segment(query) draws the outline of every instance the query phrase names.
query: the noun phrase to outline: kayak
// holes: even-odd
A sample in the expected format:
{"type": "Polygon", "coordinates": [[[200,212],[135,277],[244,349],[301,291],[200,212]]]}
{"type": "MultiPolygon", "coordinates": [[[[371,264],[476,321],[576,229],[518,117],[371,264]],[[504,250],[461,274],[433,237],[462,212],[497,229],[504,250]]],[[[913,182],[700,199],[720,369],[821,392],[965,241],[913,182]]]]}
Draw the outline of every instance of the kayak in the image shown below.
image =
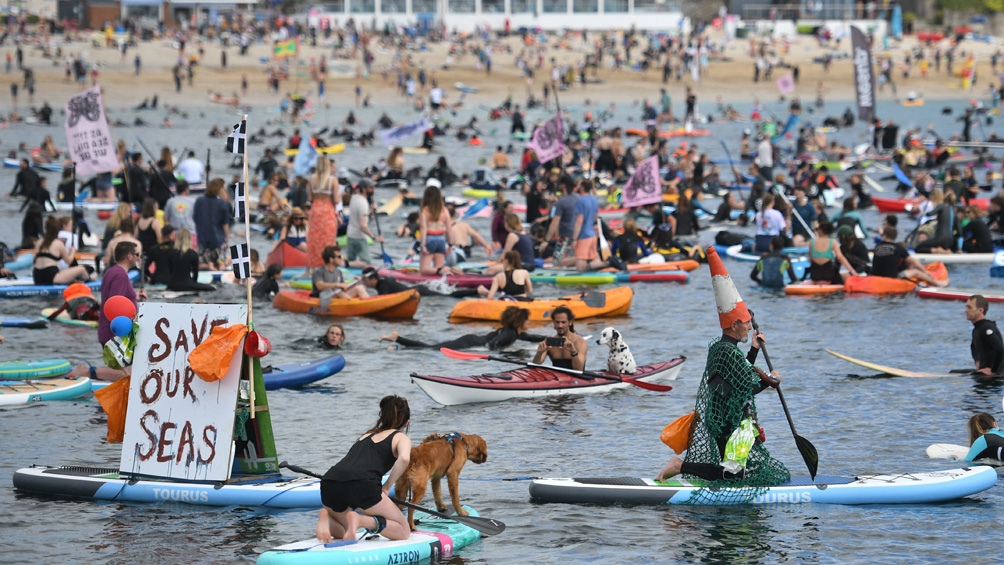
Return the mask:
{"type": "Polygon", "coordinates": [[[16,327],[20,328],[41,329],[47,327],[47,322],[44,320],[39,320],[38,318],[22,317],[0,317],[0,327],[16,327]]]}
{"type": "Polygon", "coordinates": [[[718,488],[712,482],[695,479],[674,478],[666,481],[629,477],[599,478],[552,478],[531,480],[529,491],[532,500],[544,502],[621,504],[682,504],[707,505],[821,503],[826,504],[923,504],[952,500],[978,493],[997,485],[997,473],[993,467],[981,466],[939,471],[882,475],[861,475],[850,477],[820,475],[813,481],[808,477],[797,477],[779,485],[770,487],[718,488]]]}
{"type": "Polygon", "coordinates": [[[273,305],[278,309],[291,312],[328,316],[355,316],[368,315],[384,318],[413,318],[421,299],[417,290],[412,289],[402,292],[365,298],[333,298],[327,307],[321,307],[319,298],[310,296],[310,291],[303,290],[281,291],[276,295],[273,305]]]}
{"type": "MultiPolygon", "coordinates": [[[[697,137],[710,135],[711,131],[707,129],[692,129],[688,130],[682,127],[674,130],[667,130],[658,132],[658,137],[663,138],[688,137],[697,137]]],[[[648,137],[648,130],[640,128],[627,128],[624,133],[629,136],[644,137],[648,137]]]]}
{"type": "Polygon", "coordinates": [[[585,318],[616,316],[626,314],[633,300],[633,290],[629,287],[620,287],[603,291],[591,291],[555,299],[536,299],[532,301],[513,302],[504,300],[472,299],[459,301],[450,312],[449,319],[451,323],[471,321],[481,321],[498,322],[503,311],[509,306],[516,305],[530,312],[530,321],[548,321],[552,310],[559,306],[567,306],[573,313],[577,321],[585,318]]]}
{"type": "Polygon", "coordinates": [[[947,300],[956,300],[967,301],[969,297],[975,294],[981,294],[990,302],[1004,302],[1004,293],[994,289],[973,289],[951,288],[922,287],[917,289],[918,297],[947,300]]]}
{"type": "MultiPolygon", "coordinates": [[[[848,293],[884,294],[906,294],[916,289],[918,285],[914,280],[870,275],[868,276],[849,276],[844,283],[844,290],[848,293]]],[[[947,270],[943,263],[932,263],[924,266],[936,280],[944,280],[948,279],[947,270]]]]}
{"type": "MultiPolygon", "coordinates": [[[[32,276],[14,278],[12,279],[0,280],[0,298],[21,298],[47,296],[61,296],[67,285],[48,285],[44,286],[34,285],[32,276]]],[[[101,280],[84,283],[92,290],[99,290],[101,285],[101,280]]],[[[139,272],[135,270],[129,272],[130,279],[134,282],[139,279],[139,272]]]]}
{"type": "Polygon", "coordinates": [[[71,363],[64,359],[43,359],[34,361],[10,361],[0,362],[0,381],[6,381],[24,379],[42,379],[63,376],[72,369],[71,363]]]}
{"type": "Polygon", "coordinates": [[[923,264],[927,264],[937,262],[948,264],[989,264],[994,262],[995,253],[966,253],[944,254],[933,254],[913,253],[912,256],[923,264]]]}
{"type": "MultiPolygon", "coordinates": [[[[480,533],[476,530],[453,520],[436,517],[417,510],[415,516],[419,524],[419,530],[411,533],[407,540],[392,540],[379,536],[371,539],[367,536],[357,540],[338,540],[325,544],[314,538],[276,547],[261,554],[257,560],[257,565],[297,565],[320,564],[330,565],[368,563],[418,563],[426,560],[435,561],[451,557],[454,551],[480,539],[480,533]]],[[[468,506],[463,506],[470,516],[479,516],[476,510],[468,506]]]]}
{"type": "Polygon", "coordinates": [[[305,252],[283,240],[275,249],[268,254],[265,264],[267,265],[277,264],[283,267],[306,267],[306,252],[305,252]]]}
{"type": "MultiPolygon", "coordinates": [[[[65,310],[54,318],[53,321],[64,324],[74,326],[94,328],[96,329],[98,324],[97,320],[80,320],[71,318],[66,310],[65,310]]],[[[41,311],[41,317],[46,319],[58,309],[54,308],[46,308],[41,311]]]]}
{"type": "MultiPolygon", "coordinates": [[[[580,375],[556,370],[550,367],[539,365],[533,365],[509,371],[467,376],[440,376],[411,374],[412,381],[435,401],[444,405],[454,405],[479,402],[493,402],[516,398],[536,398],[544,396],[575,394],[594,394],[631,386],[630,382],[621,382],[598,378],[586,378],[580,375]]],[[[620,378],[648,382],[675,380],[679,373],[686,358],[680,357],[672,360],[637,367],[637,371],[630,375],[615,375],[620,378]]],[[[613,373],[602,372],[597,373],[614,377],[613,373]]]]}
{"type": "MultiPolygon", "coordinates": [[[[902,213],[914,211],[917,204],[917,200],[881,197],[872,196],[872,200],[880,213],[902,213]]],[[[985,198],[979,199],[971,199],[970,203],[977,206],[983,210],[989,209],[989,199],[985,198]]]]}
{"type": "MultiPolygon", "coordinates": [[[[692,271],[697,269],[701,265],[698,261],[690,259],[676,261],[668,261],[661,263],[643,263],[627,264],[627,272],[662,271],[670,271],[675,270],[692,271]]],[[[601,272],[605,272],[613,269],[605,269],[601,272]]]]}
{"type": "MultiPolygon", "coordinates": [[[[346,143],[340,143],[318,148],[315,147],[315,151],[319,154],[334,154],[341,153],[346,147],[346,143]]],[[[285,156],[297,156],[299,149],[297,148],[291,148],[284,151],[285,156]]]]}
{"type": "Polygon", "coordinates": [[[844,291],[844,285],[830,284],[814,284],[810,282],[800,282],[802,283],[789,284],[784,287],[785,294],[799,296],[810,296],[831,294],[844,291]]]}
{"type": "Polygon", "coordinates": [[[10,381],[0,381],[0,406],[26,404],[44,401],[73,399],[91,392],[91,386],[90,379],[86,377],[77,377],[75,378],[53,378],[41,380],[10,381]]]}
{"type": "Polygon", "coordinates": [[[133,502],[180,502],[212,506],[259,506],[273,508],[297,508],[316,509],[320,507],[319,480],[305,477],[289,478],[277,474],[272,477],[252,476],[242,477],[236,476],[226,483],[213,482],[209,483],[177,482],[152,478],[129,478],[120,476],[118,468],[70,466],[53,467],[33,466],[17,470],[13,476],[13,486],[20,491],[52,496],[133,502]]]}
{"type": "Polygon", "coordinates": [[[974,372],[971,368],[955,370],[947,372],[938,373],[932,372],[919,372],[906,370],[861,360],[826,349],[827,353],[856,365],[887,375],[902,377],[921,378],[939,378],[966,376],[974,372]]]}

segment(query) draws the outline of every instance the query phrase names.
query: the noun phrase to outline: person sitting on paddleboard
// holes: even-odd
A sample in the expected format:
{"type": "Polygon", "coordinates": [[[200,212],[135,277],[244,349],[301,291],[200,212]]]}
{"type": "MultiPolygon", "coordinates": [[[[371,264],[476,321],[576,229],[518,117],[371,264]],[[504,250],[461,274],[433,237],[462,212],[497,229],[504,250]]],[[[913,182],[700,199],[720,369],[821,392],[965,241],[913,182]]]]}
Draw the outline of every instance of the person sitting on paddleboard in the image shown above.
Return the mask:
{"type": "Polygon", "coordinates": [[[750,274],[750,278],[759,285],[767,288],[780,289],[784,287],[786,283],[784,277],[787,273],[790,283],[798,280],[796,276],[789,257],[782,252],[785,242],[784,236],[776,236],[771,240],[770,252],[758,261],[750,274]]]}
{"type": "Polygon", "coordinates": [[[320,491],[323,507],[319,514],[315,537],[321,542],[330,543],[335,537],[354,541],[358,527],[364,528],[368,534],[380,534],[389,540],[405,540],[411,535],[410,528],[404,515],[389,497],[389,490],[403,475],[409,465],[412,443],[406,434],[410,421],[410,410],[407,400],[394,394],[381,398],[379,418],[376,425],[361,436],[342,459],[325,473],[321,482],[320,491]],[[389,479],[381,487],[381,478],[390,471],[389,479]]]}
{"type": "Polygon", "coordinates": [[[412,339],[399,336],[396,331],[381,337],[378,341],[390,341],[404,347],[437,349],[446,348],[459,350],[477,347],[486,347],[490,350],[498,350],[509,346],[518,340],[533,342],[543,342],[547,336],[528,333],[529,310],[516,306],[509,306],[503,312],[500,319],[502,326],[485,335],[477,334],[467,334],[453,340],[431,344],[412,339]]]}
{"type": "Polygon", "coordinates": [[[737,486],[771,486],[790,480],[790,474],[781,461],[773,458],[764,446],[762,432],[742,458],[729,457],[730,438],[747,418],[751,418],[756,431],[756,408],[754,396],[769,387],[778,387],[781,377],[775,370],[768,374],[753,365],[764,341],[762,332],[753,336],[752,347],[747,355],[743,355],[737,343],[749,341],[753,319],[713,246],[706,251],[713,281],[722,335],[709,346],[706,368],[699,387],[695,408],[696,416],[684,459],[674,456],[655,478],[660,481],[681,473],[714,481],[729,481],[737,486]]]}
{"type": "Polygon", "coordinates": [[[991,414],[981,412],[970,417],[967,425],[970,437],[971,447],[964,461],[975,461],[983,459],[993,459],[999,461],[1004,461],[1004,431],[1000,430],[996,421],[991,414]]]}
{"type": "Polygon", "coordinates": [[[974,325],[972,333],[971,352],[975,365],[976,372],[987,375],[1004,374],[1004,340],[995,322],[985,318],[990,304],[984,296],[977,294],[969,297],[966,302],[965,308],[966,318],[974,325]]]}
{"type": "Polygon", "coordinates": [[[876,276],[894,278],[917,278],[930,285],[940,287],[948,286],[949,280],[940,281],[933,278],[913,256],[912,257],[903,245],[895,241],[898,235],[897,228],[886,226],[882,231],[882,241],[874,248],[872,261],[871,276],[876,276]]]}
{"type": "Polygon", "coordinates": [[[575,333],[573,312],[567,306],[559,306],[551,312],[551,319],[556,335],[539,343],[532,363],[539,364],[543,363],[545,356],[549,358],[552,364],[556,367],[581,371],[585,369],[588,353],[588,343],[582,337],[575,333]]]}

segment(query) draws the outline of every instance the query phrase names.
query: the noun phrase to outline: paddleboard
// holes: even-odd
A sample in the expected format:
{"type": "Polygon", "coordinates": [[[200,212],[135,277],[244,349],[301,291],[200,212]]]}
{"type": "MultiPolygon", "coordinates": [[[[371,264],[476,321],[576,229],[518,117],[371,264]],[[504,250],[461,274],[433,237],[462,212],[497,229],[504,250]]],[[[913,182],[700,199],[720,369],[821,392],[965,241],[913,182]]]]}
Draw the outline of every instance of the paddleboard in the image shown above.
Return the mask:
{"type": "MultiPolygon", "coordinates": [[[[346,147],[346,143],[337,143],[339,144],[330,145],[319,149],[315,148],[315,151],[319,154],[334,154],[341,153],[346,147]]],[[[286,149],[283,153],[287,156],[296,156],[298,153],[298,148],[293,148],[291,149],[286,149]]]]}
{"type": "Polygon", "coordinates": [[[662,482],[645,478],[625,477],[603,478],[553,478],[532,480],[529,487],[531,499],[543,502],[619,504],[678,504],[705,505],[821,503],[826,504],[923,504],[957,499],[992,488],[997,482],[997,472],[991,467],[980,466],[940,471],[883,475],[861,475],[850,477],[818,475],[814,482],[808,477],[798,477],[778,486],[755,488],[720,488],[708,480],[675,478],[662,482]]]}
{"type": "Polygon", "coordinates": [[[931,444],[925,451],[929,458],[940,459],[947,459],[952,461],[959,460],[964,460],[970,449],[964,446],[944,443],[931,444]]]}
{"type": "Polygon", "coordinates": [[[879,364],[869,362],[857,359],[826,349],[827,352],[834,356],[859,366],[892,376],[920,378],[931,378],[954,377],[967,376],[969,372],[948,372],[944,373],[924,372],[918,372],[905,370],[879,364]]]}
{"type": "Polygon", "coordinates": [[[104,468],[69,466],[58,467],[35,466],[17,470],[13,477],[14,488],[21,491],[53,496],[148,503],[169,501],[212,506],[259,506],[273,508],[304,508],[314,510],[321,507],[318,479],[300,477],[290,479],[277,474],[273,477],[261,476],[235,477],[226,483],[205,483],[175,482],[153,479],[135,479],[120,477],[118,468],[104,468]]]}
{"type": "Polygon", "coordinates": [[[41,379],[62,376],[69,372],[72,368],[70,362],[64,359],[43,359],[34,361],[10,361],[0,362],[0,381],[27,379],[41,379]]]}
{"type": "MultiPolygon", "coordinates": [[[[92,321],[86,320],[79,320],[71,318],[66,310],[65,310],[54,318],[53,321],[64,324],[74,326],[94,328],[96,329],[98,324],[96,320],[92,321]]],[[[46,308],[41,311],[42,318],[47,319],[51,314],[57,310],[56,308],[46,308]]]]}
{"type": "Polygon", "coordinates": [[[47,322],[36,318],[14,317],[0,317],[0,327],[16,327],[34,329],[41,329],[47,327],[47,322]]]}
{"type": "MultiPolygon", "coordinates": [[[[455,521],[432,516],[417,510],[415,516],[419,528],[405,540],[389,540],[381,536],[356,540],[339,540],[326,544],[320,542],[315,538],[276,547],[260,555],[257,561],[257,565],[318,564],[334,565],[341,564],[374,563],[388,564],[405,563],[418,563],[427,560],[435,561],[451,557],[454,551],[478,540],[481,536],[478,531],[455,521]]],[[[465,509],[471,517],[480,515],[472,508],[465,505],[465,509]]]]}
{"type": "Polygon", "coordinates": [[[993,264],[995,253],[966,253],[944,254],[935,254],[913,253],[912,256],[922,264],[928,264],[938,262],[949,264],[993,264]]]}
{"type": "Polygon", "coordinates": [[[26,404],[44,401],[73,399],[91,392],[90,379],[86,377],[66,378],[53,378],[42,380],[10,381],[0,381],[0,406],[4,406],[26,404]]]}
{"type": "Polygon", "coordinates": [[[975,294],[981,294],[990,302],[1004,302],[1004,292],[993,289],[968,289],[945,287],[947,288],[927,287],[921,287],[916,290],[919,297],[926,298],[949,300],[967,301],[969,297],[975,294]]]}

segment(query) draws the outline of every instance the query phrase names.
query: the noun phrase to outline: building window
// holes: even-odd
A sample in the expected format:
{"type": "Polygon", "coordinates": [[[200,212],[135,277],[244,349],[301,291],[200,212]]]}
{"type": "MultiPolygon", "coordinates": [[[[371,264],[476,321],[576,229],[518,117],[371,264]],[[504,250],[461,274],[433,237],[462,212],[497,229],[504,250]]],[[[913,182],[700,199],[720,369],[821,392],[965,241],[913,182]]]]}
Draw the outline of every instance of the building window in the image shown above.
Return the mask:
{"type": "Polygon", "coordinates": [[[397,13],[402,14],[406,13],[407,8],[406,4],[406,0],[380,0],[380,8],[382,13],[397,13]]]}
{"type": "Polygon", "coordinates": [[[629,0],[604,0],[604,13],[624,13],[628,12],[629,6],[629,0]]]}
{"type": "Polygon", "coordinates": [[[536,0],[511,0],[510,5],[511,13],[515,14],[522,13],[534,13],[536,10],[536,0]]]}
{"type": "Polygon", "coordinates": [[[505,8],[505,4],[504,0],[481,0],[482,12],[488,14],[500,14],[504,13],[505,8]]]}
{"type": "Polygon", "coordinates": [[[350,0],[350,13],[375,13],[375,0],[350,0]]]}
{"type": "Polygon", "coordinates": [[[573,12],[578,13],[598,13],[598,0],[573,0],[573,12]]]}
{"type": "Polygon", "coordinates": [[[454,13],[475,13],[475,0],[449,0],[449,12],[454,13]]]}
{"type": "Polygon", "coordinates": [[[681,6],[679,2],[667,2],[663,0],[634,0],[634,8],[635,12],[652,12],[669,13],[680,12],[681,6]]]}
{"type": "Polygon", "coordinates": [[[543,13],[568,13],[568,0],[543,0],[543,13]]]}
{"type": "Polygon", "coordinates": [[[435,0],[412,0],[412,7],[413,13],[435,13],[437,1],[435,0]]]}

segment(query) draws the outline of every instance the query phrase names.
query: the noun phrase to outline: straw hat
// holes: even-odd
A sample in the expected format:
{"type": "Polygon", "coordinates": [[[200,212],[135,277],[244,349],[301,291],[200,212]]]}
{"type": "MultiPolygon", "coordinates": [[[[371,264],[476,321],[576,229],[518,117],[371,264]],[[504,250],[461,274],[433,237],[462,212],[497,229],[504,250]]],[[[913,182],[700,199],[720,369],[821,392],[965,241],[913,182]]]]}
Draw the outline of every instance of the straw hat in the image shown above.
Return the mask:
{"type": "Polygon", "coordinates": [[[730,328],[735,321],[747,322],[751,320],[751,316],[738,292],[736,287],[728,272],[725,268],[714,246],[709,246],[706,251],[709,266],[712,277],[712,281],[721,329],[730,328]]]}

